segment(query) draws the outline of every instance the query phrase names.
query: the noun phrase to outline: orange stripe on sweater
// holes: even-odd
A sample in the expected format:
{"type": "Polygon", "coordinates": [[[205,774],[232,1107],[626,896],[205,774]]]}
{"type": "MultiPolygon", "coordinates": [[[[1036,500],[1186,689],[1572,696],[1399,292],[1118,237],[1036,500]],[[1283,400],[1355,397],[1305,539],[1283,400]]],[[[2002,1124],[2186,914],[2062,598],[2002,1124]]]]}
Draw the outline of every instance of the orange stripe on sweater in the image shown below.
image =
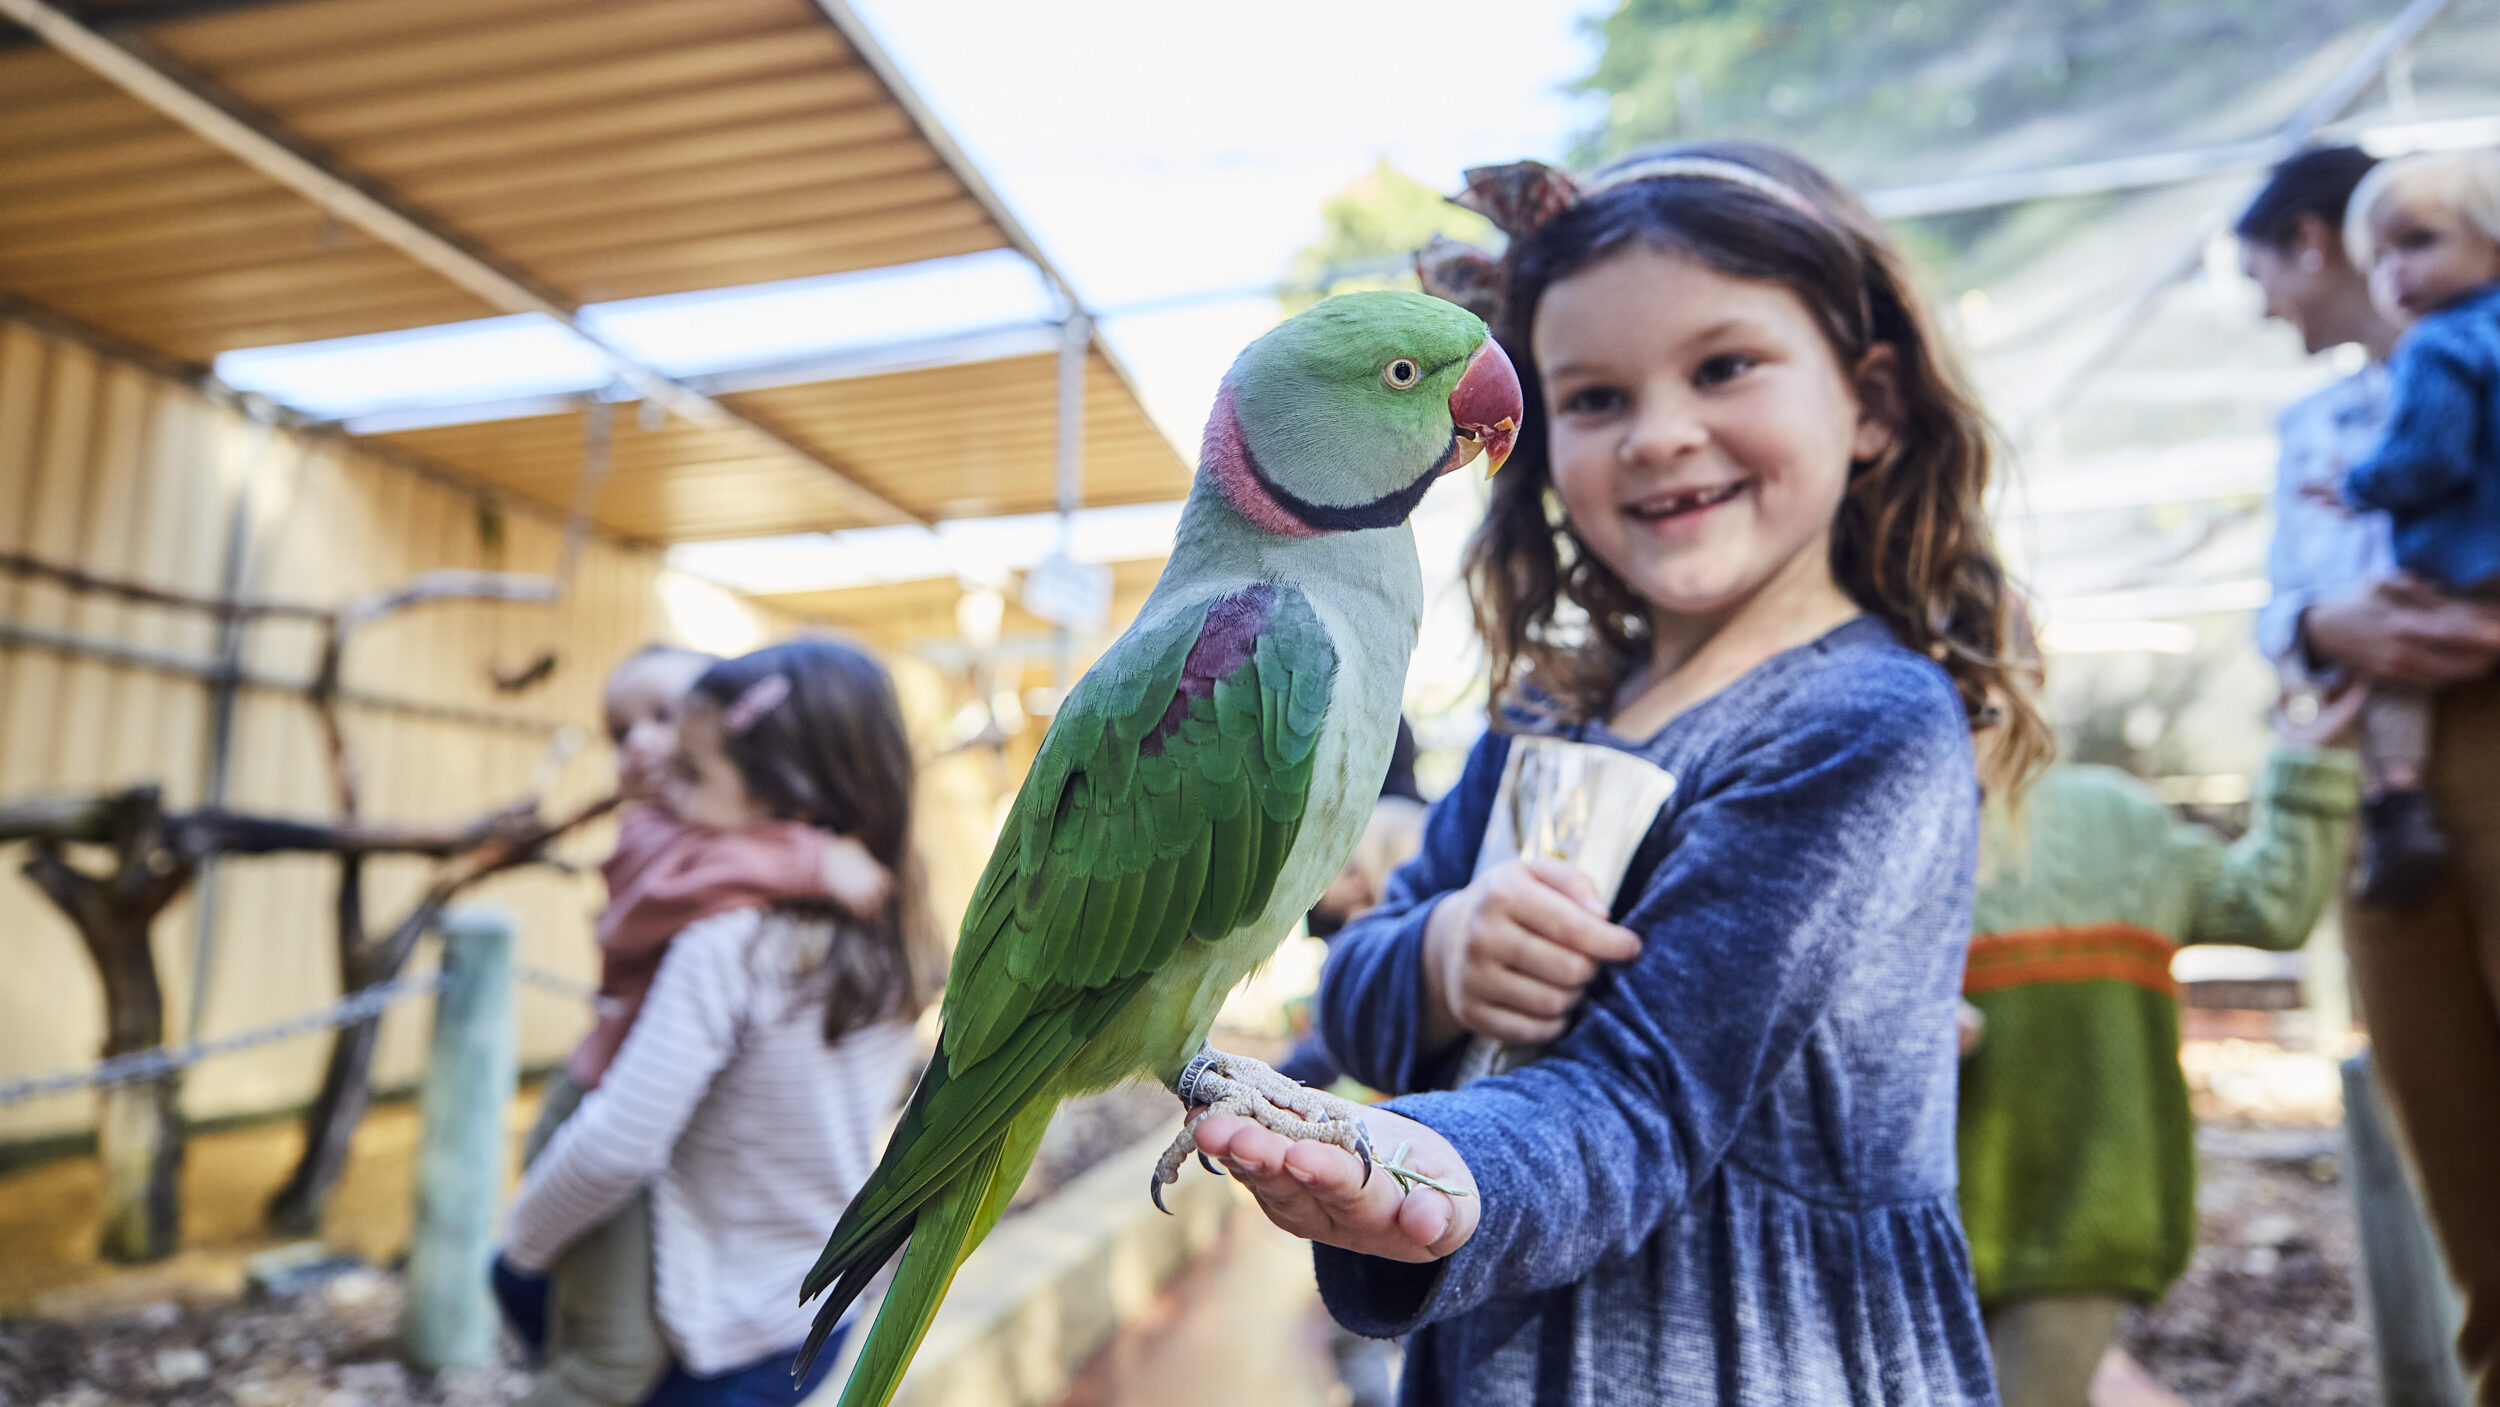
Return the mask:
{"type": "Polygon", "coordinates": [[[1967,995],[2019,986],[2096,980],[2116,980],[2176,999],[2179,988],[2169,969],[2176,945],[2162,935],[2131,924],[2105,924],[2021,930],[1977,936],[1972,940],[1963,987],[1967,995]]]}

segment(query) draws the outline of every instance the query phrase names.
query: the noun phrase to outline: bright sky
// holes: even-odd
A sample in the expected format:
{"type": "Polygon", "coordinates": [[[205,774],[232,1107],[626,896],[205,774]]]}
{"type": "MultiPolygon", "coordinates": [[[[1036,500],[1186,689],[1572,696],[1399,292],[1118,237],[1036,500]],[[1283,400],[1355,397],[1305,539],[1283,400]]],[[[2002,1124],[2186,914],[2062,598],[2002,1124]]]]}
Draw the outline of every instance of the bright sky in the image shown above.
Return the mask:
{"type": "MultiPolygon", "coordinates": [[[[1596,51],[1578,19],[1612,8],[1603,0],[1439,0],[1429,5],[1362,0],[1280,0],[1253,6],[1174,5],[1165,0],[958,0],[854,0],[911,82],[1089,303],[1104,309],[1203,290],[1262,286],[1277,280],[1292,252],[1318,235],[1318,204],[1385,157],[1419,179],[1452,190],[1464,166],[1559,153],[1594,114],[1563,87],[1589,70],[1596,51]]],[[[1106,332],[1140,383],[1153,412],[1184,444],[1194,442],[1217,379],[1237,348],[1273,322],[1273,299],[1260,295],[1105,321],[1106,332]]]]}
{"type": "MultiPolygon", "coordinates": [[[[1220,376],[1239,349],[1276,319],[1271,292],[1295,251],[1319,235],[1319,204],[1385,158],[1426,183],[1454,190],[1464,166],[1561,152],[1595,113],[1566,89],[1596,57],[1580,17],[1608,9],[1609,0],[1445,0],[1426,9],[1376,0],[1299,0],[1227,9],[1125,0],[860,1],[858,8],[911,83],[1090,307],[1167,434],[1193,447],[1220,376]]],[[[1052,318],[1050,297],[1021,260],[998,252],[885,271],[585,307],[584,324],[645,364],[677,376],[812,359],[1052,318]]],[[[478,415],[482,403],[519,415],[609,381],[605,359],[544,317],[528,316],[226,354],[216,368],[226,381],[364,432],[478,415]]],[[[1028,564],[1058,540],[1055,525],[1039,517],[920,530],[680,547],[673,557],[682,567],[747,590],[795,589],[921,575],[941,561],[1028,564]]],[[[1080,560],[1160,555],[1170,541],[1169,509],[1085,513],[1073,544],[1080,560]]],[[[1473,509],[1445,490],[1422,517],[1464,524],[1473,509]]],[[[1453,558],[1460,533],[1426,531],[1453,558]]]]}
{"type": "MultiPolygon", "coordinates": [[[[1039,6],[1017,0],[871,0],[859,7],[911,82],[1090,306],[1107,313],[1102,328],[1140,384],[1150,410],[1181,445],[1194,444],[1217,380],[1237,349],[1274,320],[1273,286],[1294,251],[1318,235],[1318,205],[1385,157],[1424,181],[1454,189],[1463,166],[1560,151],[1589,118],[1588,104],[1563,92],[1595,56],[1577,18],[1606,0],[1447,0],[1432,7],[1296,0],[1241,10],[1097,0],[1039,6]]],[[[583,321],[625,351],[669,374],[690,375],[1050,317],[1049,300],[1019,259],[991,254],[890,271],[592,306],[583,321]]],[[[608,378],[603,359],[544,318],[528,316],[225,355],[217,368],[227,382],[327,418],[378,417],[351,430],[422,420],[426,408],[508,401],[593,390],[608,378]]]]}

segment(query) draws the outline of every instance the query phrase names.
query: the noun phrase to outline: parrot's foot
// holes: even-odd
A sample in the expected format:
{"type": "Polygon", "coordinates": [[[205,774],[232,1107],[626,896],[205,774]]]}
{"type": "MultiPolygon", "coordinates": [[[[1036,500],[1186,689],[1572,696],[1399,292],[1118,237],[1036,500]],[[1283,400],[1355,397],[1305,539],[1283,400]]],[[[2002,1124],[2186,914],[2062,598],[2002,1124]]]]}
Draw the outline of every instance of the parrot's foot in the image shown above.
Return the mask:
{"type": "MultiPolygon", "coordinates": [[[[1366,1184],[1377,1161],[1355,1104],[1296,1082],[1258,1061],[1203,1048],[1184,1070],[1173,1089],[1188,1108],[1183,1130],[1160,1158],[1149,1190],[1157,1207],[1165,1211],[1161,1189],[1177,1181],[1180,1166],[1196,1151],[1195,1135],[1202,1121],[1217,1113],[1245,1116],[1290,1139],[1326,1142],[1355,1154],[1362,1162],[1366,1184]]],[[[1393,1162],[1380,1165],[1408,1185],[1407,1174],[1393,1162]]]]}

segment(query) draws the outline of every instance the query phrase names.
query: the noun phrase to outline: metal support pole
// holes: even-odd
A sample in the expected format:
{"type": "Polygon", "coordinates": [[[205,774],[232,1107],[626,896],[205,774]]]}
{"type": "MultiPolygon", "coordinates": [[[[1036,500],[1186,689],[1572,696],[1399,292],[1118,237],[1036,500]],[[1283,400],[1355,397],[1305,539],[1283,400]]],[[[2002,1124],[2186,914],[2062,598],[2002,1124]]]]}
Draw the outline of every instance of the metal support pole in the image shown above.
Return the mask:
{"type": "MultiPolygon", "coordinates": [[[[2210,210],[2197,224],[2193,235],[2123,306],[2110,330],[2058,379],[2026,415],[2014,437],[2017,447],[2027,451],[2052,421],[2129,344],[2162,296],[2201,267],[2206,241],[2225,226],[2233,211],[2249,197],[2238,194],[2230,205],[2210,210]]],[[[2349,109],[2452,0],[2413,0],[2271,137],[2276,162],[2296,151],[2319,130],[2349,109]]]]}
{"type": "Polygon", "coordinates": [[[2463,1316],[2373,1077],[2370,1054],[2365,1050],[2342,1063],[2347,1148],[2364,1265],[2365,1286],[2386,1407],[2467,1407],[2469,1400],[2455,1345],[2463,1316]]]}
{"type": "MultiPolygon", "coordinates": [[[[1085,376],[1092,333],[1090,317],[1080,308],[1071,306],[1063,330],[1058,359],[1055,495],[1058,514],[1058,554],[1063,562],[1073,560],[1073,514],[1082,505],[1085,376]]],[[[1074,684],[1073,636],[1064,624],[1054,633],[1053,688],[1062,696],[1074,684]]]]}
{"type": "MultiPolygon", "coordinates": [[[[209,714],[200,806],[222,810],[228,799],[238,698],[248,623],[236,612],[219,616],[206,683],[209,714]]],[[[219,586],[219,599],[230,604],[241,599],[248,579],[258,488],[277,436],[272,419],[257,401],[246,401],[253,439],[231,499],[219,586]]],[[[190,987],[183,1030],[186,1040],[200,1040],[212,984],[221,894],[221,864],[211,855],[200,863],[193,889],[193,933],[190,987]]]]}
{"type": "Polygon", "coordinates": [[[400,1330],[404,1354],[425,1371],[491,1365],[497,1348],[498,1312],[489,1292],[488,1272],[505,1162],[505,1116],[518,1082],[513,997],[514,917],[507,909],[480,905],[453,910],[441,919],[445,984],[437,1001],[429,1057],[420,1093],[421,1139],[416,1161],[415,1209],[400,1330]]]}

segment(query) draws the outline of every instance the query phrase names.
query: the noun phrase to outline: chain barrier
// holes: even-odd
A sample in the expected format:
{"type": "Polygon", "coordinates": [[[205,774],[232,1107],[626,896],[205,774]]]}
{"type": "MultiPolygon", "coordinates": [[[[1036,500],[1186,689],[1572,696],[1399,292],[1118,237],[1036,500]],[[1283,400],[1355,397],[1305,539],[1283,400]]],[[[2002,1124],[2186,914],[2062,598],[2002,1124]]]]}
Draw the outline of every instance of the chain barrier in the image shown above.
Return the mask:
{"type": "MultiPolygon", "coordinates": [[[[373,984],[326,1006],[223,1037],[124,1053],[84,1067],[0,1080],[0,1108],[88,1088],[104,1088],[159,1079],[201,1062],[282,1041],[354,1025],[376,1017],[397,1001],[434,994],[444,987],[445,977],[439,973],[418,977],[404,977],[373,984]]],[[[563,974],[526,964],[515,965],[516,981],[587,1004],[604,1014],[607,1004],[590,984],[563,974]]]]}
{"type": "Polygon", "coordinates": [[[613,999],[602,997],[594,984],[565,974],[519,962],[515,967],[515,978],[521,984],[538,988],[552,994],[573,999],[593,1008],[600,1015],[610,1014],[613,999]]]}

